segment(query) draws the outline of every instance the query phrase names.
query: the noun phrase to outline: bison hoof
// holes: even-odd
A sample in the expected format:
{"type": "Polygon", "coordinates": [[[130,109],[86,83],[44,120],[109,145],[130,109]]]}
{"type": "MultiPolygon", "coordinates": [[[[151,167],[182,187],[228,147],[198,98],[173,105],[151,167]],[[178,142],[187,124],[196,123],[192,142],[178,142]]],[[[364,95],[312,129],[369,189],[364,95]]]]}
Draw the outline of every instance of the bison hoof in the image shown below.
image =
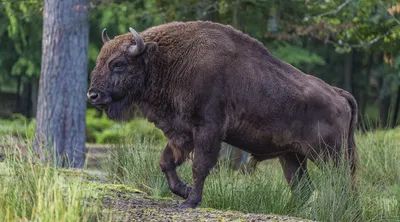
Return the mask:
{"type": "Polygon", "coordinates": [[[182,182],[181,183],[177,183],[177,184],[169,188],[175,194],[183,198],[183,199],[187,199],[192,190],[192,187],[188,186],[182,182]]]}
{"type": "Polygon", "coordinates": [[[201,204],[200,201],[192,201],[186,200],[181,204],[180,204],[178,208],[181,209],[195,208],[201,204]]]}

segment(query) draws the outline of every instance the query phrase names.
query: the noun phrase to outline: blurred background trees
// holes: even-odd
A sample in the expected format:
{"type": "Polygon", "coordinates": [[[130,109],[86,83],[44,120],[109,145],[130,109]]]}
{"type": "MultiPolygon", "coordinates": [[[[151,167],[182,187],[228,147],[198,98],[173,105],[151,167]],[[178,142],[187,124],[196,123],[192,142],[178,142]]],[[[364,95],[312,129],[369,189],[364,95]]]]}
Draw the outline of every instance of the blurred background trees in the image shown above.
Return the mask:
{"type": "MultiPolygon", "coordinates": [[[[135,1],[119,0],[90,0],[88,6],[89,14],[88,79],[102,44],[101,37],[101,30],[106,27],[110,37],[128,32],[128,26],[140,31],[152,26],[172,21],[209,20],[232,25],[260,41],[270,50],[272,54],[293,65],[304,72],[319,77],[328,83],[349,90],[356,98],[359,105],[359,122],[360,129],[396,127],[399,123],[400,89],[400,3],[396,0],[327,0],[323,1],[301,0],[158,0],[139,0],[135,1]]],[[[40,72],[41,57],[43,0],[31,1],[5,0],[0,3],[0,84],[0,115],[4,118],[11,118],[12,113],[20,113],[29,118],[34,118],[36,114],[38,83],[40,72]]]]}
{"type": "MultiPolygon", "coordinates": [[[[400,4],[395,0],[373,0],[369,1],[355,0],[329,0],[325,1],[289,0],[278,1],[274,0],[171,0],[139,0],[135,1],[117,0],[90,0],[89,4],[90,28],[89,53],[89,72],[94,66],[96,57],[102,45],[100,34],[102,29],[106,27],[110,35],[118,35],[127,32],[129,25],[140,31],[152,26],[172,21],[209,20],[231,25],[256,38],[266,45],[273,54],[307,73],[318,76],[328,83],[345,89],[353,93],[359,102],[361,124],[366,119],[372,123],[364,127],[377,127],[393,127],[398,124],[399,90],[400,81],[399,73],[400,59],[399,55],[400,43],[400,4]]],[[[0,79],[1,105],[12,108],[11,112],[17,112],[29,117],[35,117],[38,86],[40,71],[43,1],[26,1],[8,0],[2,2],[0,6],[0,45],[2,49],[0,56],[0,79]]],[[[3,108],[2,113],[11,114],[3,108]]]]}

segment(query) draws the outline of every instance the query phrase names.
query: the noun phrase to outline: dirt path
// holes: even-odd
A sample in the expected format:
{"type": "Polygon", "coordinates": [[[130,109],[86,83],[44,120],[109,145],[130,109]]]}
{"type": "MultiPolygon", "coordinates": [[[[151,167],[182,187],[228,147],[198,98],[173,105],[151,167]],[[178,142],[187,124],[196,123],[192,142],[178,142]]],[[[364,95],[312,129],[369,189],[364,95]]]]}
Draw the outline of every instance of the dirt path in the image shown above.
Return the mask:
{"type": "Polygon", "coordinates": [[[289,222],[296,221],[310,221],[302,219],[285,216],[244,213],[235,211],[222,211],[206,208],[186,209],[188,210],[178,209],[179,201],[173,200],[157,200],[149,198],[143,195],[138,195],[134,198],[106,197],[104,201],[104,207],[109,210],[111,221],[161,221],[165,222],[176,221],[285,221],[289,222]]]}

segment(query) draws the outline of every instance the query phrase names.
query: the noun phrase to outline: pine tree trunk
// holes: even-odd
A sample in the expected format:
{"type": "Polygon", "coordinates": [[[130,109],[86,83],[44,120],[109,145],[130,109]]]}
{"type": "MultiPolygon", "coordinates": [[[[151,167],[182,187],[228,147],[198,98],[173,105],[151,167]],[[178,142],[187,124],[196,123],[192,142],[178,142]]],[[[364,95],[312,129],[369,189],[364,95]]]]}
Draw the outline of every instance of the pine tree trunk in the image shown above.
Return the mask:
{"type": "Polygon", "coordinates": [[[55,161],[58,166],[82,168],[84,164],[86,151],[85,146],[85,115],[86,109],[88,34],[89,29],[88,18],[88,4],[87,0],[64,0],[60,1],[48,0],[44,0],[43,23],[42,61],[38,101],[35,148],[43,161],[48,161],[47,157],[56,157],[51,161],[55,161]]]}

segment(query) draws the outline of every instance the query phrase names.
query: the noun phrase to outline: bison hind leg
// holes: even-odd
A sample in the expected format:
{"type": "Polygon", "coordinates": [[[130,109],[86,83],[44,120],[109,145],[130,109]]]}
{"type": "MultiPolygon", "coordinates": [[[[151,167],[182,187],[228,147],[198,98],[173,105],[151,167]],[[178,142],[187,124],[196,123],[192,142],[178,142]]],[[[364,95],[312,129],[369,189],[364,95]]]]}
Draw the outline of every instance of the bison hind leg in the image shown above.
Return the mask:
{"type": "Polygon", "coordinates": [[[258,165],[261,161],[262,161],[264,160],[260,158],[251,154],[249,162],[246,164],[245,169],[246,167],[246,172],[250,174],[252,174],[256,169],[258,165]]]}
{"type": "Polygon", "coordinates": [[[285,206],[286,210],[290,210],[300,206],[304,205],[306,201],[310,198],[315,188],[311,180],[307,170],[307,159],[304,155],[296,153],[288,153],[279,157],[280,163],[284,172],[284,175],[288,183],[291,187],[292,195],[289,201],[285,206]]]}

